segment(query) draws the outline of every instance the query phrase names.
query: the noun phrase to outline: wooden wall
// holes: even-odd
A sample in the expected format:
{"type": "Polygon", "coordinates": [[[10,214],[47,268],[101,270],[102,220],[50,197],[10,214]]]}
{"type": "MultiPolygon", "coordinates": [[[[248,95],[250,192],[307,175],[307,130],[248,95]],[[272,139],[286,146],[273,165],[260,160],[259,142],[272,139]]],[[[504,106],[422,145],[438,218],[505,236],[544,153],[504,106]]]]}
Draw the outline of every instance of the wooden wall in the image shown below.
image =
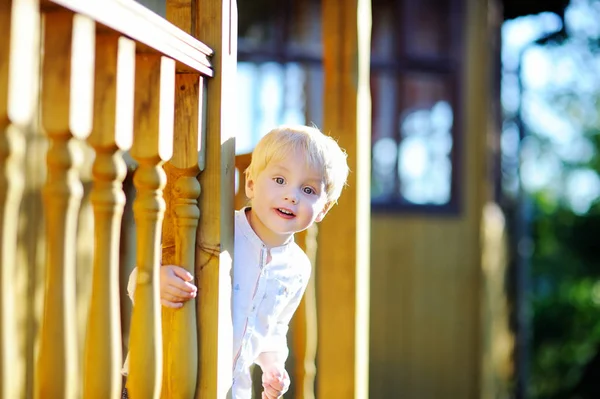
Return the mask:
{"type": "Polygon", "coordinates": [[[486,288],[481,266],[482,250],[480,232],[484,207],[489,198],[486,151],[486,132],[488,127],[489,81],[489,42],[486,1],[468,0],[464,26],[466,38],[464,80],[462,86],[462,108],[463,128],[459,145],[461,193],[460,214],[451,216],[400,213],[392,214],[373,214],[371,221],[371,315],[370,342],[370,398],[394,397],[406,399],[451,398],[463,399],[485,397],[481,391],[483,362],[484,321],[481,299],[486,288]]]}

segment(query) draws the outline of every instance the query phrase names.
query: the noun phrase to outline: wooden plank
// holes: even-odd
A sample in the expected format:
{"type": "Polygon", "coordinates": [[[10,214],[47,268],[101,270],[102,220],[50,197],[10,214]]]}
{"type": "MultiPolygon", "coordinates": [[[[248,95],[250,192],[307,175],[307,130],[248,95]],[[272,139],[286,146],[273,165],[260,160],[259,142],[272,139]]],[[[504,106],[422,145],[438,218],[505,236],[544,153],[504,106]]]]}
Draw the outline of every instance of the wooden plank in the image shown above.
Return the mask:
{"type": "Polygon", "coordinates": [[[166,0],[166,19],[173,24],[189,35],[193,34],[195,29],[194,20],[194,1],[190,0],[166,0]]]}
{"type": "Polygon", "coordinates": [[[140,53],[136,60],[134,139],[131,155],[139,164],[133,178],[137,193],[133,208],[137,232],[137,265],[138,269],[130,336],[130,373],[126,384],[132,398],[156,398],[160,396],[162,377],[162,341],[159,285],[160,241],[165,205],[162,192],[167,179],[161,165],[172,157],[173,139],[175,65],[174,60],[154,54],[140,53]]]}
{"type": "Polygon", "coordinates": [[[42,123],[51,143],[47,156],[48,177],[44,190],[44,200],[46,219],[47,254],[44,311],[36,383],[36,397],[50,397],[75,398],[78,391],[78,380],[75,292],[75,261],[78,212],[83,191],[76,169],[82,157],[80,150],[72,141],[74,137],[84,140],[91,131],[93,80],[94,41],[95,29],[93,21],[66,11],[57,11],[44,14],[44,57],[42,75],[42,123]]]}
{"type": "Polygon", "coordinates": [[[369,275],[370,177],[370,104],[369,81],[371,12],[370,1],[362,0],[345,1],[343,6],[336,0],[324,0],[322,4],[323,24],[324,62],[324,132],[331,134],[347,152],[350,171],[348,185],[339,202],[329,213],[319,227],[317,274],[317,289],[319,324],[317,364],[318,382],[317,397],[368,398],[369,275]]]}
{"type": "MultiPolygon", "coordinates": [[[[315,273],[314,269],[301,302],[292,320],[291,328],[292,332],[291,349],[294,360],[292,381],[295,388],[294,397],[305,399],[315,399],[316,360],[318,327],[317,322],[317,304],[315,280],[315,273]]],[[[315,223],[308,229],[295,235],[295,239],[298,244],[305,252],[314,266],[316,263],[318,228],[315,223]]]]}
{"type": "Polygon", "coordinates": [[[213,67],[215,72],[214,78],[208,80],[206,86],[208,102],[206,117],[206,166],[200,177],[202,192],[200,200],[200,210],[202,217],[197,236],[196,273],[198,284],[199,381],[196,398],[225,398],[232,385],[232,357],[231,286],[231,271],[233,251],[233,201],[235,168],[234,164],[235,144],[235,121],[233,107],[235,103],[235,84],[237,45],[237,4],[230,0],[198,0],[196,4],[194,19],[195,29],[194,36],[214,49],[213,67]]]}
{"type": "Polygon", "coordinates": [[[39,12],[35,1],[12,0],[0,3],[0,264],[0,396],[4,398],[21,397],[23,360],[18,350],[21,338],[27,334],[22,328],[18,329],[17,304],[21,302],[15,289],[18,263],[16,259],[17,239],[19,232],[19,214],[25,180],[23,158],[25,150],[25,137],[27,127],[32,124],[37,96],[34,89],[38,77],[37,68],[39,64],[39,12]]]}
{"type": "Polygon", "coordinates": [[[47,0],[47,4],[55,4],[81,14],[86,15],[99,23],[135,40],[179,62],[178,69],[186,66],[207,76],[212,76],[213,72],[208,58],[214,52],[206,45],[133,0],[113,0],[91,1],[69,0],[47,0]]]}
{"type": "Polygon", "coordinates": [[[94,128],[89,140],[96,153],[93,168],[93,187],[91,196],[94,212],[94,261],[92,287],[85,351],[84,398],[119,398],[121,393],[121,372],[122,361],[119,295],[119,259],[120,227],[125,201],[122,185],[127,169],[122,153],[131,147],[133,132],[133,108],[135,52],[135,42],[114,33],[99,33],[96,39],[96,51],[94,128]]]}

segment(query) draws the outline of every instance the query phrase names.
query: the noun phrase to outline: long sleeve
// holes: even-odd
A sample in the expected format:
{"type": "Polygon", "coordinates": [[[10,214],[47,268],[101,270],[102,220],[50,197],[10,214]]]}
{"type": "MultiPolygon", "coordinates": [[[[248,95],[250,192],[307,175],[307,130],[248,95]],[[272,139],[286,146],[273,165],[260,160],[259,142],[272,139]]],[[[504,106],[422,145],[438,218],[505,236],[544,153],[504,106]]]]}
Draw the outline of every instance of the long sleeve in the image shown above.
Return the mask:
{"type": "Polygon", "coordinates": [[[306,289],[306,284],[303,284],[301,288],[291,297],[289,302],[278,318],[277,323],[268,337],[264,346],[261,354],[257,360],[257,363],[263,367],[265,362],[275,362],[280,364],[284,364],[289,354],[289,349],[287,343],[287,335],[289,328],[289,324],[301,301],[303,295],[306,289]],[[270,353],[266,356],[262,356],[264,353],[270,353]]]}

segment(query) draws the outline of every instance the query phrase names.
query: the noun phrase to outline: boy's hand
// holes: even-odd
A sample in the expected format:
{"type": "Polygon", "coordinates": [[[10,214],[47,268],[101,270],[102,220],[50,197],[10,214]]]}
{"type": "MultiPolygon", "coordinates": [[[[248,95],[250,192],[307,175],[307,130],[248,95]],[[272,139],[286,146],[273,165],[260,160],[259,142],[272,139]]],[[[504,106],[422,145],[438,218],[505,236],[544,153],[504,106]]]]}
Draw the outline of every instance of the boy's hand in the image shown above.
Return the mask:
{"type": "Polygon", "coordinates": [[[290,383],[290,379],[286,370],[282,367],[272,367],[266,370],[263,370],[262,383],[264,390],[262,394],[262,399],[275,399],[282,398],[284,393],[289,389],[290,383]]]}
{"type": "Polygon", "coordinates": [[[163,306],[177,309],[183,307],[184,302],[196,297],[198,288],[189,282],[193,280],[193,276],[182,267],[171,265],[164,265],[160,267],[160,292],[161,302],[163,306]]]}

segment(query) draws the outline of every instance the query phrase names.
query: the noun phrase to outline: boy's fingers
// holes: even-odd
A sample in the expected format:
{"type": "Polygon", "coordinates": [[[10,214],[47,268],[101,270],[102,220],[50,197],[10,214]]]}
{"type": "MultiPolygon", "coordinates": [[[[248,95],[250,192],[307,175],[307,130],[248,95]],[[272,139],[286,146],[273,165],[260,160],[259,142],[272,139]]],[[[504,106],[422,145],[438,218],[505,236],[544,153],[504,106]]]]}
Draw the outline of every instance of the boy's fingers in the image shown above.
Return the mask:
{"type": "Polygon", "coordinates": [[[193,276],[185,269],[179,266],[171,265],[171,270],[179,277],[183,280],[187,282],[187,281],[191,281],[193,280],[193,276]]]}
{"type": "Polygon", "coordinates": [[[173,286],[168,286],[163,288],[162,297],[167,296],[167,299],[178,301],[185,301],[191,298],[195,297],[195,291],[191,292],[185,291],[173,286]]]}
{"type": "Polygon", "coordinates": [[[161,303],[163,306],[171,308],[176,309],[183,307],[183,303],[172,302],[164,299],[161,299],[161,303]]]}
{"type": "Polygon", "coordinates": [[[269,385],[265,385],[267,386],[264,386],[264,390],[263,392],[270,398],[277,398],[281,396],[282,392],[276,389],[269,385]]]}
{"type": "Polygon", "coordinates": [[[263,385],[266,386],[270,386],[275,391],[282,391],[284,387],[284,385],[283,381],[276,379],[270,379],[270,381],[264,383],[263,385]]]}
{"type": "Polygon", "coordinates": [[[197,291],[197,289],[194,285],[184,281],[179,278],[171,278],[170,280],[169,278],[167,285],[170,286],[175,287],[183,291],[189,292],[193,292],[197,291]]]}

